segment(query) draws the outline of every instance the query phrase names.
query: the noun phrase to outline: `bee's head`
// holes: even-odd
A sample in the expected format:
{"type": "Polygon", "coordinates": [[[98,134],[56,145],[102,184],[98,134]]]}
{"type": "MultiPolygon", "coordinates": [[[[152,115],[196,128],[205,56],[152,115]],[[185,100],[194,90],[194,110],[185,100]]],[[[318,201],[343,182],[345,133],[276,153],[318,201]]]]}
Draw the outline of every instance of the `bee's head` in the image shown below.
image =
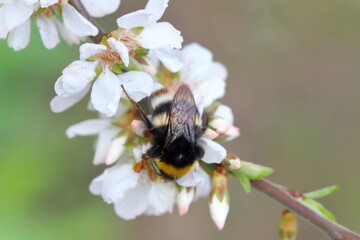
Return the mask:
{"type": "Polygon", "coordinates": [[[162,149],[159,155],[153,158],[153,159],[150,163],[152,167],[158,174],[163,176],[169,179],[175,179],[180,177],[186,174],[192,169],[194,162],[198,159],[203,156],[204,152],[203,148],[195,144],[190,143],[190,142],[181,136],[166,147],[166,149],[162,149]]]}

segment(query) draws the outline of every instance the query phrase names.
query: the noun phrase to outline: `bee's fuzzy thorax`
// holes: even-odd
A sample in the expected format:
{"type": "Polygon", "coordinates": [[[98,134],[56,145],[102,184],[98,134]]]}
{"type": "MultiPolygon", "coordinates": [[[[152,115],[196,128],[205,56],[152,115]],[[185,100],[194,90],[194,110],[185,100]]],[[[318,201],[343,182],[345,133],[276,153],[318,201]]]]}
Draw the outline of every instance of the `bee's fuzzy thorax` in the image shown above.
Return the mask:
{"type": "Polygon", "coordinates": [[[151,100],[151,104],[153,109],[155,109],[160,105],[164,104],[165,103],[170,103],[170,105],[172,100],[174,96],[174,95],[168,92],[167,92],[154,96],[151,100]]]}

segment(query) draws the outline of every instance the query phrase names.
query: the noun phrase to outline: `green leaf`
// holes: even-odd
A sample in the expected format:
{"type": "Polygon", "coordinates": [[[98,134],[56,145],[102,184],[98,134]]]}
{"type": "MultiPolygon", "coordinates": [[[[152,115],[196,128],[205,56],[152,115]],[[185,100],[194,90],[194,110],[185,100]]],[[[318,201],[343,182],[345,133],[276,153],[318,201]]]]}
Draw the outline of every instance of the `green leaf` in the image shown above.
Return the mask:
{"type": "Polygon", "coordinates": [[[133,71],[144,71],[143,67],[140,64],[134,57],[130,56],[129,61],[130,59],[129,63],[128,70],[133,71]]]}
{"type": "Polygon", "coordinates": [[[138,56],[146,56],[148,54],[149,50],[150,49],[145,49],[141,47],[138,47],[135,51],[135,55],[138,56]]]}
{"type": "Polygon", "coordinates": [[[306,196],[308,198],[312,199],[321,198],[331,194],[336,193],[339,189],[340,188],[336,185],[331,186],[327,187],[321,189],[306,193],[303,195],[306,196]]]}
{"type": "Polygon", "coordinates": [[[101,42],[100,40],[100,44],[102,44],[106,46],[108,46],[108,44],[107,40],[108,40],[107,36],[103,36],[101,42]]]}
{"type": "Polygon", "coordinates": [[[115,64],[111,66],[111,70],[115,73],[117,74],[121,74],[122,73],[121,66],[120,64],[115,64]]]}
{"type": "Polygon", "coordinates": [[[330,220],[335,222],[336,220],[333,214],[329,211],[320,203],[312,199],[307,198],[299,200],[306,206],[317,213],[329,219],[330,220]]]}
{"type": "Polygon", "coordinates": [[[56,13],[58,16],[62,16],[62,8],[60,4],[57,5],[56,13]]]}
{"type": "Polygon", "coordinates": [[[238,179],[242,185],[244,189],[247,194],[251,192],[251,186],[249,178],[243,173],[238,171],[232,171],[234,174],[238,179]]]}
{"type": "Polygon", "coordinates": [[[130,30],[137,35],[138,34],[145,28],[143,27],[135,27],[130,30]]]}
{"type": "MultiPolygon", "coordinates": [[[[244,173],[245,175],[251,179],[261,179],[269,175],[273,172],[273,169],[268,167],[267,167],[252,163],[241,160],[241,167],[239,170],[235,170],[244,173]]],[[[236,172],[234,171],[233,171],[234,173],[236,172]]]]}
{"type": "Polygon", "coordinates": [[[211,173],[213,173],[216,169],[217,168],[216,164],[208,164],[202,161],[198,162],[200,163],[200,165],[207,173],[211,175],[211,173]]]}

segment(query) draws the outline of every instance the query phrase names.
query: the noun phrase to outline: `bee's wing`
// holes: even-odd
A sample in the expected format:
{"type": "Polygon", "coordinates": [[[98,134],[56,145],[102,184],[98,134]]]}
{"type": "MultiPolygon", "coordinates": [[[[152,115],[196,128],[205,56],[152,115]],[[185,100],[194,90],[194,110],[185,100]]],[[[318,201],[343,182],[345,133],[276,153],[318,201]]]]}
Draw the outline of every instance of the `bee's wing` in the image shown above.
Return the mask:
{"type": "Polygon", "coordinates": [[[148,129],[153,129],[153,126],[151,122],[147,116],[146,115],[144,111],[139,104],[130,97],[127,93],[124,87],[123,86],[122,84],[121,86],[124,92],[130,101],[134,106],[136,108],[138,113],[143,121],[146,125],[148,129]]]}
{"type": "Polygon", "coordinates": [[[198,112],[191,90],[185,85],[181,85],[177,91],[171,104],[167,135],[166,138],[164,148],[173,141],[181,135],[185,137],[189,142],[194,143],[195,141],[195,116],[198,112]]]}

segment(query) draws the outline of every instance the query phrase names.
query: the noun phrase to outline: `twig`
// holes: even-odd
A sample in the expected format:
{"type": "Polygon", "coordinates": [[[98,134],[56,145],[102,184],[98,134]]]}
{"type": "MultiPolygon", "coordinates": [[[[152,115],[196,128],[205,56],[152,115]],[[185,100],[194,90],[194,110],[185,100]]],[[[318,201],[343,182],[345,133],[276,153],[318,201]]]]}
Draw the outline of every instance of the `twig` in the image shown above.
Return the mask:
{"type": "Polygon", "coordinates": [[[80,0],[69,0],[70,4],[82,15],[96,27],[97,27],[99,31],[98,35],[90,37],[94,43],[98,43],[101,41],[102,37],[106,35],[106,33],[101,26],[97,23],[93,17],[91,17],[80,0]]]}
{"type": "Polygon", "coordinates": [[[305,206],[298,201],[292,196],[288,193],[287,189],[281,186],[275,184],[267,180],[251,180],[251,185],[261,192],[285,206],[293,211],[303,218],[316,226],[321,230],[327,234],[330,239],[337,240],[360,240],[360,235],[348,229],[343,226],[332,221],[316,213],[305,206]]]}

